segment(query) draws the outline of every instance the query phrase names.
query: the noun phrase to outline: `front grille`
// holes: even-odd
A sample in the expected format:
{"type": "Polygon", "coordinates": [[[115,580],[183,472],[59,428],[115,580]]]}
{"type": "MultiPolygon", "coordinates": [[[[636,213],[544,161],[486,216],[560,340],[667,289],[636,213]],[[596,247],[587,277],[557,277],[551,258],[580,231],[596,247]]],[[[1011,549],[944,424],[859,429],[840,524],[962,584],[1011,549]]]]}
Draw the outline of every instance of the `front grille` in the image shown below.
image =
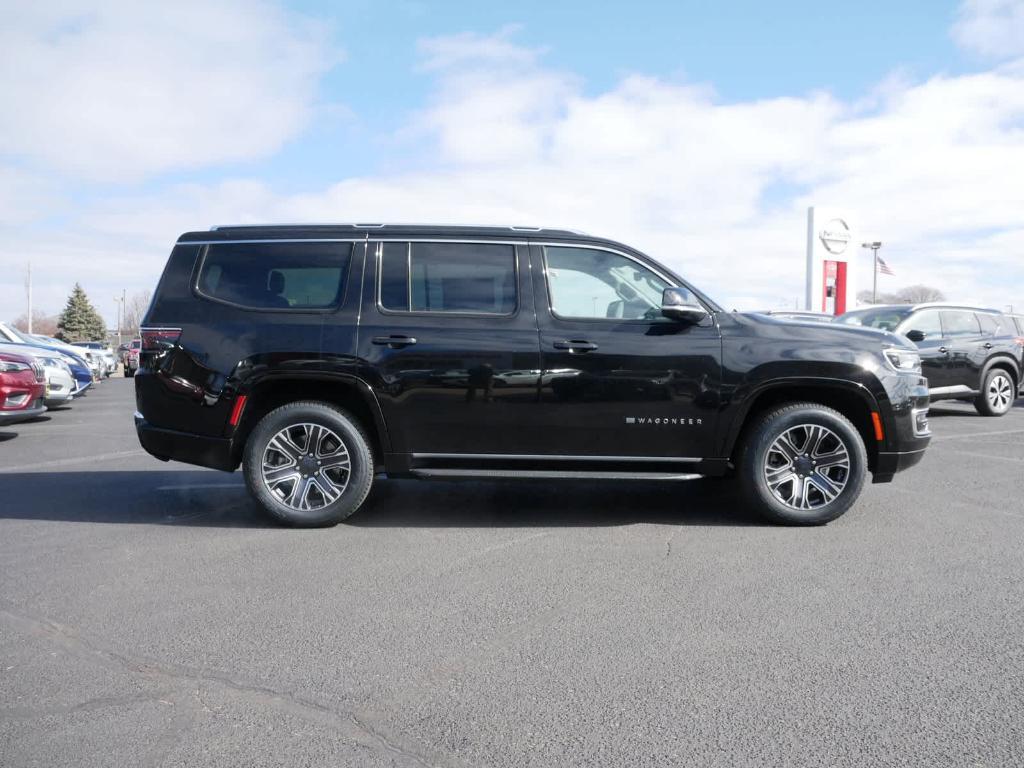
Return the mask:
{"type": "Polygon", "coordinates": [[[37,383],[45,383],[45,371],[42,365],[36,361],[33,360],[32,367],[35,377],[37,383]]]}

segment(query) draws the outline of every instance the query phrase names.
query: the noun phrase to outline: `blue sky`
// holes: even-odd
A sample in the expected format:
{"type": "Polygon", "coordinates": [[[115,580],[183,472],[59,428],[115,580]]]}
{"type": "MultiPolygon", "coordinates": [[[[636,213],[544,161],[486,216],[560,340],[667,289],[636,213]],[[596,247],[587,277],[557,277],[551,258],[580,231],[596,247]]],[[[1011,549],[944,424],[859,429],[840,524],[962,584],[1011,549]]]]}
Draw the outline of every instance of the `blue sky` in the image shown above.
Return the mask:
{"type": "Polygon", "coordinates": [[[886,241],[884,256],[898,273],[883,288],[930,281],[957,299],[1002,305],[1024,301],[1024,155],[1024,0],[829,3],[791,2],[508,3],[184,0],[171,4],[70,0],[57,4],[11,5],[0,35],[0,225],[0,305],[9,320],[24,307],[23,263],[35,263],[37,306],[55,313],[77,279],[112,319],[112,295],[152,288],[177,233],[231,221],[374,220],[547,224],[586,229],[628,241],[666,261],[731,307],[780,306],[802,296],[806,207],[815,204],[848,208],[859,234],[886,241]]]}
{"type": "MultiPolygon", "coordinates": [[[[630,73],[645,73],[672,81],[708,83],[721,101],[730,102],[828,91],[841,98],[858,99],[891,74],[915,77],[970,71],[978,66],[977,58],[962,53],[948,35],[958,4],[933,1],[835,3],[807,2],[770,3],[745,1],[725,4],[702,2],[597,3],[525,1],[513,4],[468,2],[296,2],[288,6],[313,19],[329,20],[333,42],[346,58],[321,80],[322,101],[344,105],[352,114],[330,115],[255,168],[294,190],[305,186],[315,173],[328,182],[340,171],[360,175],[390,164],[391,146],[375,141],[375,133],[393,131],[414,111],[428,104],[433,83],[418,67],[417,40],[465,31],[488,35],[511,26],[519,43],[542,51],[545,64],[580,76],[584,93],[599,94],[630,73]]],[[[206,174],[209,179],[226,170],[220,167],[206,174]]]]}

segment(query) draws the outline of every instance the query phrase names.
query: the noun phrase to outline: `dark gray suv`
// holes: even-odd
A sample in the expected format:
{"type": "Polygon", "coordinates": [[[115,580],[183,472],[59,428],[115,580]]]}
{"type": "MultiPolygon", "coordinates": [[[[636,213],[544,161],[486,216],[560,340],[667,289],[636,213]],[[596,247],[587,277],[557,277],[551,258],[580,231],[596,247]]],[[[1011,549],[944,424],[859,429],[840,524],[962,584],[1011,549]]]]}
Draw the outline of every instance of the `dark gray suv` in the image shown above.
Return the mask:
{"type": "Polygon", "coordinates": [[[995,310],[943,304],[879,306],[844,313],[836,322],[888,331],[904,336],[916,344],[920,352],[923,372],[928,380],[931,399],[971,399],[981,415],[1002,416],[1010,410],[1020,391],[1024,366],[1024,332],[1012,317],[995,310]]]}

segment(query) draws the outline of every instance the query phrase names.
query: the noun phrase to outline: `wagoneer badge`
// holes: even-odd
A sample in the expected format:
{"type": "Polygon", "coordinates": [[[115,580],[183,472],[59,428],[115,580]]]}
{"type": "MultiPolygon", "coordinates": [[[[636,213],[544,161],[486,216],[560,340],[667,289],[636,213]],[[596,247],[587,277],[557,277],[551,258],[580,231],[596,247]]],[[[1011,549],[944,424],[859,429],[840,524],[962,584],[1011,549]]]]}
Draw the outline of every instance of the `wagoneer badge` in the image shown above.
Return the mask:
{"type": "Polygon", "coordinates": [[[641,416],[643,417],[625,417],[626,424],[652,425],[665,426],[686,426],[701,425],[703,421],[699,418],[659,417],[641,416]]]}

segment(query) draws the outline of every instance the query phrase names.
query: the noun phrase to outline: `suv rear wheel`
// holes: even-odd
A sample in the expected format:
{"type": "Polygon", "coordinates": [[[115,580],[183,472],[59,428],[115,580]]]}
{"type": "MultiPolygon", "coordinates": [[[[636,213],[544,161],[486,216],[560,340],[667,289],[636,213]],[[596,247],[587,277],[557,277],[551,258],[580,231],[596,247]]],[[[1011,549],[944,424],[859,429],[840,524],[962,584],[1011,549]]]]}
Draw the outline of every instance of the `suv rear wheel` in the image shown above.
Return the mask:
{"type": "Polygon", "coordinates": [[[753,426],[743,447],[739,465],[741,484],[746,498],[756,510],[771,521],[784,524],[819,525],[838,518],[854,503],[862,491],[867,471],[867,454],[862,438],[850,421],[833,409],[814,403],[795,403],[774,409],[760,417],[753,426]]]}
{"type": "Polygon", "coordinates": [[[244,475],[250,493],[270,515],[290,525],[306,527],[333,525],[347,518],[359,508],[369,493],[373,477],[373,456],[368,441],[355,419],[340,409],[322,402],[305,401],[287,404],[272,411],[259,421],[246,443],[244,459],[244,475]]]}
{"type": "Polygon", "coordinates": [[[981,392],[975,400],[975,407],[980,414],[986,416],[1003,416],[1009,411],[1015,400],[1015,387],[1012,377],[1006,370],[999,368],[992,368],[985,376],[981,392]]]}

